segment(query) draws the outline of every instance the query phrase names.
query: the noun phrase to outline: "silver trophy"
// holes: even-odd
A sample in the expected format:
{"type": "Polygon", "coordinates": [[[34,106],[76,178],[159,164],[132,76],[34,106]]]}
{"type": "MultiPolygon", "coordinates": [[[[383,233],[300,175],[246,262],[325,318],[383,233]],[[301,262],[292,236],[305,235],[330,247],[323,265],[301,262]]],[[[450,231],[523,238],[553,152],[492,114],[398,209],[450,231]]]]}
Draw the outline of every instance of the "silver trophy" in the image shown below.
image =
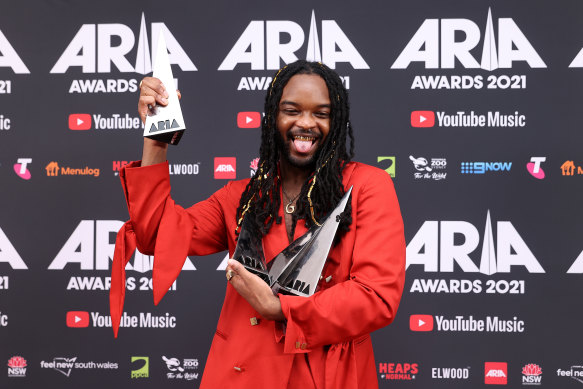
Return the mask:
{"type": "Polygon", "coordinates": [[[261,235],[250,230],[245,218],[242,224],[236,248],[232,257],[243,264],[246,269],[259,276],[269,284],[274,294],[281,293],[307,297],[315,293],[321,274],[334,240],[340,220],[340,216],[346,207],[352,188],[351,186],[334,210],[328,215],[320,226],[315,226],[303,235],[294,241],[267,264],[264,256],[261,235]]]}

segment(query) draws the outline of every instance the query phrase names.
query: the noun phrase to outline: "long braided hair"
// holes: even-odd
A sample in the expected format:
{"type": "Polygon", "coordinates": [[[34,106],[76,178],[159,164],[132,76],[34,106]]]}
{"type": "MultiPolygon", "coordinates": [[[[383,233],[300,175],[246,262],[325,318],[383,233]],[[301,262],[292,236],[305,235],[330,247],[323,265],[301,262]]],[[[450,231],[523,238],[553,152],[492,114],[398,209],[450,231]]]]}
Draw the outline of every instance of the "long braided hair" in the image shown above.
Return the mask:
{"type": "MultiPolygon", "coordinates": [[[[280,225],[282,217],[277,216],[281,201],[280,196],[281,181],[278,176],[278,165],[281,154],[276,138],[278,129],[276,124],[279,104],[284,87],[293,76],[299,74],[312,74],[320,76],[326,83],[331,104],[330,121],[330,131],[318,152],[314,170],[303,185],[296,204],[296,210],[292,215],[292,237],[298,219],[305,219],[307,228],[317,225],[337,204],[344,193],[342,182],[342,169],[354,157],[354,138],[349,119],[349,105],[347,92],[338,74],[322,63],[299,60],[280,69],[274,77],[265,99],[264,116],[262,123],[260,154],[257,173],[252,177],[241,197],[237,213],[238,224],[236,229],[238,233],[244,217],[248,219],[249,226],[256,232],[266,235],[274,222],[280,225]],[[347,149],[347,137],[351,141],[347,149]]],[[[351,211],[351,202],[349,201],[340,219],[338,238],[348,231],[352,222],[351,211]]]]}

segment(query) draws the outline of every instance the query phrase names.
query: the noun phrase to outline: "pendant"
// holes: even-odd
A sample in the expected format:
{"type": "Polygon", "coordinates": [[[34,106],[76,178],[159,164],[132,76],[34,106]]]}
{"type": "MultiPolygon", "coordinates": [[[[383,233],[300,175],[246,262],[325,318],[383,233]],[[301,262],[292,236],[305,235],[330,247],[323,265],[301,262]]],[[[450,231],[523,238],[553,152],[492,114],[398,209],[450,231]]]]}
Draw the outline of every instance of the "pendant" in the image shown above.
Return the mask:
{"type": "Polygon", "coordinates": [[[286,213],[291,214],[295,211],[295,206],[291,204],[293,203],[288,203],[285,207],[285,211],[286,213]]]}

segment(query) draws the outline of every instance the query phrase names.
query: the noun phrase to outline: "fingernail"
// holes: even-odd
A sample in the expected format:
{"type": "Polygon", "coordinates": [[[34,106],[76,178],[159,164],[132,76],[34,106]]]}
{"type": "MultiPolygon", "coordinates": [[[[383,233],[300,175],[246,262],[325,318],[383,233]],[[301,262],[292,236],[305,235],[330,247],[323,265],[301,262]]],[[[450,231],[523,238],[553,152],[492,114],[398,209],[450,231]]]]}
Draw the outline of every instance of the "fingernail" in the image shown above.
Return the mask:
{"type": "Polygon", "coordinates": [[[166,91],[164,91],[164,95],[163,93],[164,97],[168,98],[169,96],[168,92],[166,91]]]}
{"type": "Polygon", "coordinates": [[[165,104],[169,103],[167,102],[169,101],[165,98],[162,98],[162,102],[165,104]]]}
{"type": "Polygon", "coordinates": [[[228,265],[232,266],[232,265],[236,264],[235,263],[234,259],[229,259],[228,261],[228,265]]]}

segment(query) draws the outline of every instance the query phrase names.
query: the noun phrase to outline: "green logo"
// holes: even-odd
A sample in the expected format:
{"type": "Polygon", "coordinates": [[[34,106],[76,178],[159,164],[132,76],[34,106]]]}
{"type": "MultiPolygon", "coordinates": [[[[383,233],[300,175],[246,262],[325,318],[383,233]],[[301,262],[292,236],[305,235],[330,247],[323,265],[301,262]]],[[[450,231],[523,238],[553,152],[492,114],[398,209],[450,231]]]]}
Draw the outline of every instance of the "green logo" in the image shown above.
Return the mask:
{"type": "Polygon", "coordinates": [[[136,361],[140,361],[140,360],[144,361],[143,366],[135,370],[131,370],[131,378],[148,378],[149,376],[149,357],[137,356],[132,356],[131,359],[132,364],[136,361]]]}
{"type": "Polygon", "coordinates": [[[378,156],[377,158],[377,162],[386,161],[388,161],[382,165],[387,166],[384,170],[393,178],[395,177],[395,164],[396,164],[395,160],[395,156],[378,156]]]}

